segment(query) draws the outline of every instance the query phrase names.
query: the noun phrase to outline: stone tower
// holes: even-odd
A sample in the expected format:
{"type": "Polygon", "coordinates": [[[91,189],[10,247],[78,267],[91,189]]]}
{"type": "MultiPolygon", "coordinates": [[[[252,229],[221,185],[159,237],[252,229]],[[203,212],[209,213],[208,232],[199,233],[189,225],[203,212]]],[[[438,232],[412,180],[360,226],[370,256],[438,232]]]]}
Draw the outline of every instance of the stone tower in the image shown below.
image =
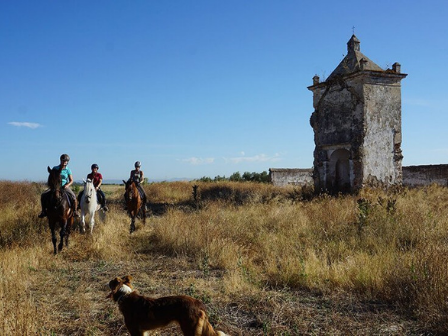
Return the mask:
{"type": "Polygon", "coordinates": [[[402,183],[401,118],[401,80],[408,75],[401,73],[400,64],[394,63],[391,69],[384,70],[360,52],[360,42],[354,34],[347,43],[347,55],[325,81],[321,82],[317,75],[313,77],[313,85],[307,88],[313,92],[313,104],[314,110],[309,121],[314,131],[315,148],[314,153],[314,170],[313,175],[316,192],[354,192],[366,186],[385,187],[402,183]]]}

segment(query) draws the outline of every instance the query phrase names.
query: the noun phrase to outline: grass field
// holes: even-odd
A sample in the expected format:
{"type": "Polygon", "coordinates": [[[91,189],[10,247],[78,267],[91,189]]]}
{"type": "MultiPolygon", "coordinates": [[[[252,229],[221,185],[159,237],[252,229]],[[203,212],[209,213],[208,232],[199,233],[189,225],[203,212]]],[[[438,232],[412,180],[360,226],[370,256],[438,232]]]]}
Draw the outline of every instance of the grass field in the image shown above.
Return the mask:
{"type": "MultiPolygon", "coordinates": [[[[192,196],[193,182],[156,183],[144,186],[149,200],[150,215],[145,226],[137,220],[137,232],[129,234],[130,221],[122,205],[123,186],[104,186],[110,209],[105,218],[97,222],[92,236],[75,230],[70,237],[70,246],[54,257],[47,221],[36,217],[40,210],[39,197],[45,186],[35,183],[0,181],[0,335],[128,335],[117,306],[107,299],[106,283],[113,277],[131,274],[140,293],[150,296],[186,294],[199,298],[206,304],[212,326],[231,335],[440,335],[448,334],[448,267],[448,194],[446,188],[435,186],[411,190],[404,189],[386,194],[379,191],[365,190],[359,195],[335,197],[324,196],[312,198],[307,191],[253,183],[198,183],[196,199],[192,196]]],[[[179,329],[173,325],[152,335],[180,335],[179,329]]]]}

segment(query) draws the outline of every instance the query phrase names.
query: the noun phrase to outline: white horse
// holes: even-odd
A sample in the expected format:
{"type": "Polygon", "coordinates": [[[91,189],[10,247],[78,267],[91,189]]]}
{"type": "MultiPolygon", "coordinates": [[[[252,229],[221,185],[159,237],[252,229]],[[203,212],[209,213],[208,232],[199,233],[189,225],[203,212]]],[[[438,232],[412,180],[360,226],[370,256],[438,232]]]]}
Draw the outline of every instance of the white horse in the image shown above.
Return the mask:
{"type": "Polygon", "coordinates": [[[89,218],[90,233],[92,233],[94,228],[95,220],[95,213],[100,207],[97,200],[97,193],[92,181],[88,178],[86,182],[84,179],[84,189],[83,194],[81,198],[81,228],[82,232],[85,232],[85,218],[87,214],[89,218]]]}

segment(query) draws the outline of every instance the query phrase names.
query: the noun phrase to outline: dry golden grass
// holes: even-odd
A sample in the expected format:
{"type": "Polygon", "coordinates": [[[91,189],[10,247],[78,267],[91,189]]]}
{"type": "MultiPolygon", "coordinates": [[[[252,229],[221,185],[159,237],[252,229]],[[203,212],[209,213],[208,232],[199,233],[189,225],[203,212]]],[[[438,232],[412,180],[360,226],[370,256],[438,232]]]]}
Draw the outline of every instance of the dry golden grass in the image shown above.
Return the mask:
{"type": "MultiPolygon", "coordinates": [[[[121,203],[124,188],[117,186],[104,186],[111,210],[104,220],[97,221],[93,235],[83,235],[76,231],[70,236],[70,247],[53,257],[49,230],[45,220],[38,220],[39,196],[43,187],[32,183],[16,183],[4,181],[0,183],[0,297],[0,335],[128,335],[119,312],[113,303],[104,299],[108,292],[104,284],[113,277],[132,273],[138,290],[146,295],[188,294],[203,300],[208,307],[212,324],[233,335],[311,335],[320,334],[343,335],[385,334],[389,335],[444,334],[448,332],[447,308],[448,256],[447,189],[435,186],[386,194],[376,190],[364,190],[361,195],[336,197],[321,196],[308,201],[309,195],[293,188],[277,188],[270,185],[250,183],[198,183],[198,198],[194,201],[192,193],[193,183],[183,182],[150,184],[145,187],[153,214],[144,226],[138,220],[136,233],[129,235],[129,221],[121,203]]],[[[179,335],[179,330],[172,326],[156,335],[179,335]]]]}

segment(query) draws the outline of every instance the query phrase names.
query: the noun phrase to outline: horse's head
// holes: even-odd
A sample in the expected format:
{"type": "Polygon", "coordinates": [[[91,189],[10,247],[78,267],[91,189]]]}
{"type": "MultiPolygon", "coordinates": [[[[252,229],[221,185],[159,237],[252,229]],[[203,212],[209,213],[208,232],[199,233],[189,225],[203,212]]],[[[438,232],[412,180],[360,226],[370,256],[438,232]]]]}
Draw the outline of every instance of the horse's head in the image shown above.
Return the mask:
{"type": "Polygon", "coordinates": [[[50,189],[54,191],[60,189],[62,181],[61,178],[61,174],[62,166],[60,166],[60,169],[51,169],[48,165],[47,169],[49,173],[47,184],[50,189]]]}
{"type": "Polygon", "coordinates": [[[135,182],[130,179],[127,181],[123,181],[125,185],[125,196],[127,200],[131,200],[135,194],[136,190],[136,187],[135,182]]]}
{"type": "Polygon", "coordinates": [[[85,201],[86,203],[90,203],[91,199],[95,196],[96,198],[95,192],[95,188],[91,179],[87,179],[87,181],[84,181],[84,195],[85,201]]]}
{"type": "Polygon", "coordinates": [[[49,173],[47,184],[51,192],[51,194],[57,205],[61,202],[62,198],[61,184],[62,184],[61,174],[62,166],[60,166],[60,169],[51,169],[48,165],[47,169],[49,173]]]}

